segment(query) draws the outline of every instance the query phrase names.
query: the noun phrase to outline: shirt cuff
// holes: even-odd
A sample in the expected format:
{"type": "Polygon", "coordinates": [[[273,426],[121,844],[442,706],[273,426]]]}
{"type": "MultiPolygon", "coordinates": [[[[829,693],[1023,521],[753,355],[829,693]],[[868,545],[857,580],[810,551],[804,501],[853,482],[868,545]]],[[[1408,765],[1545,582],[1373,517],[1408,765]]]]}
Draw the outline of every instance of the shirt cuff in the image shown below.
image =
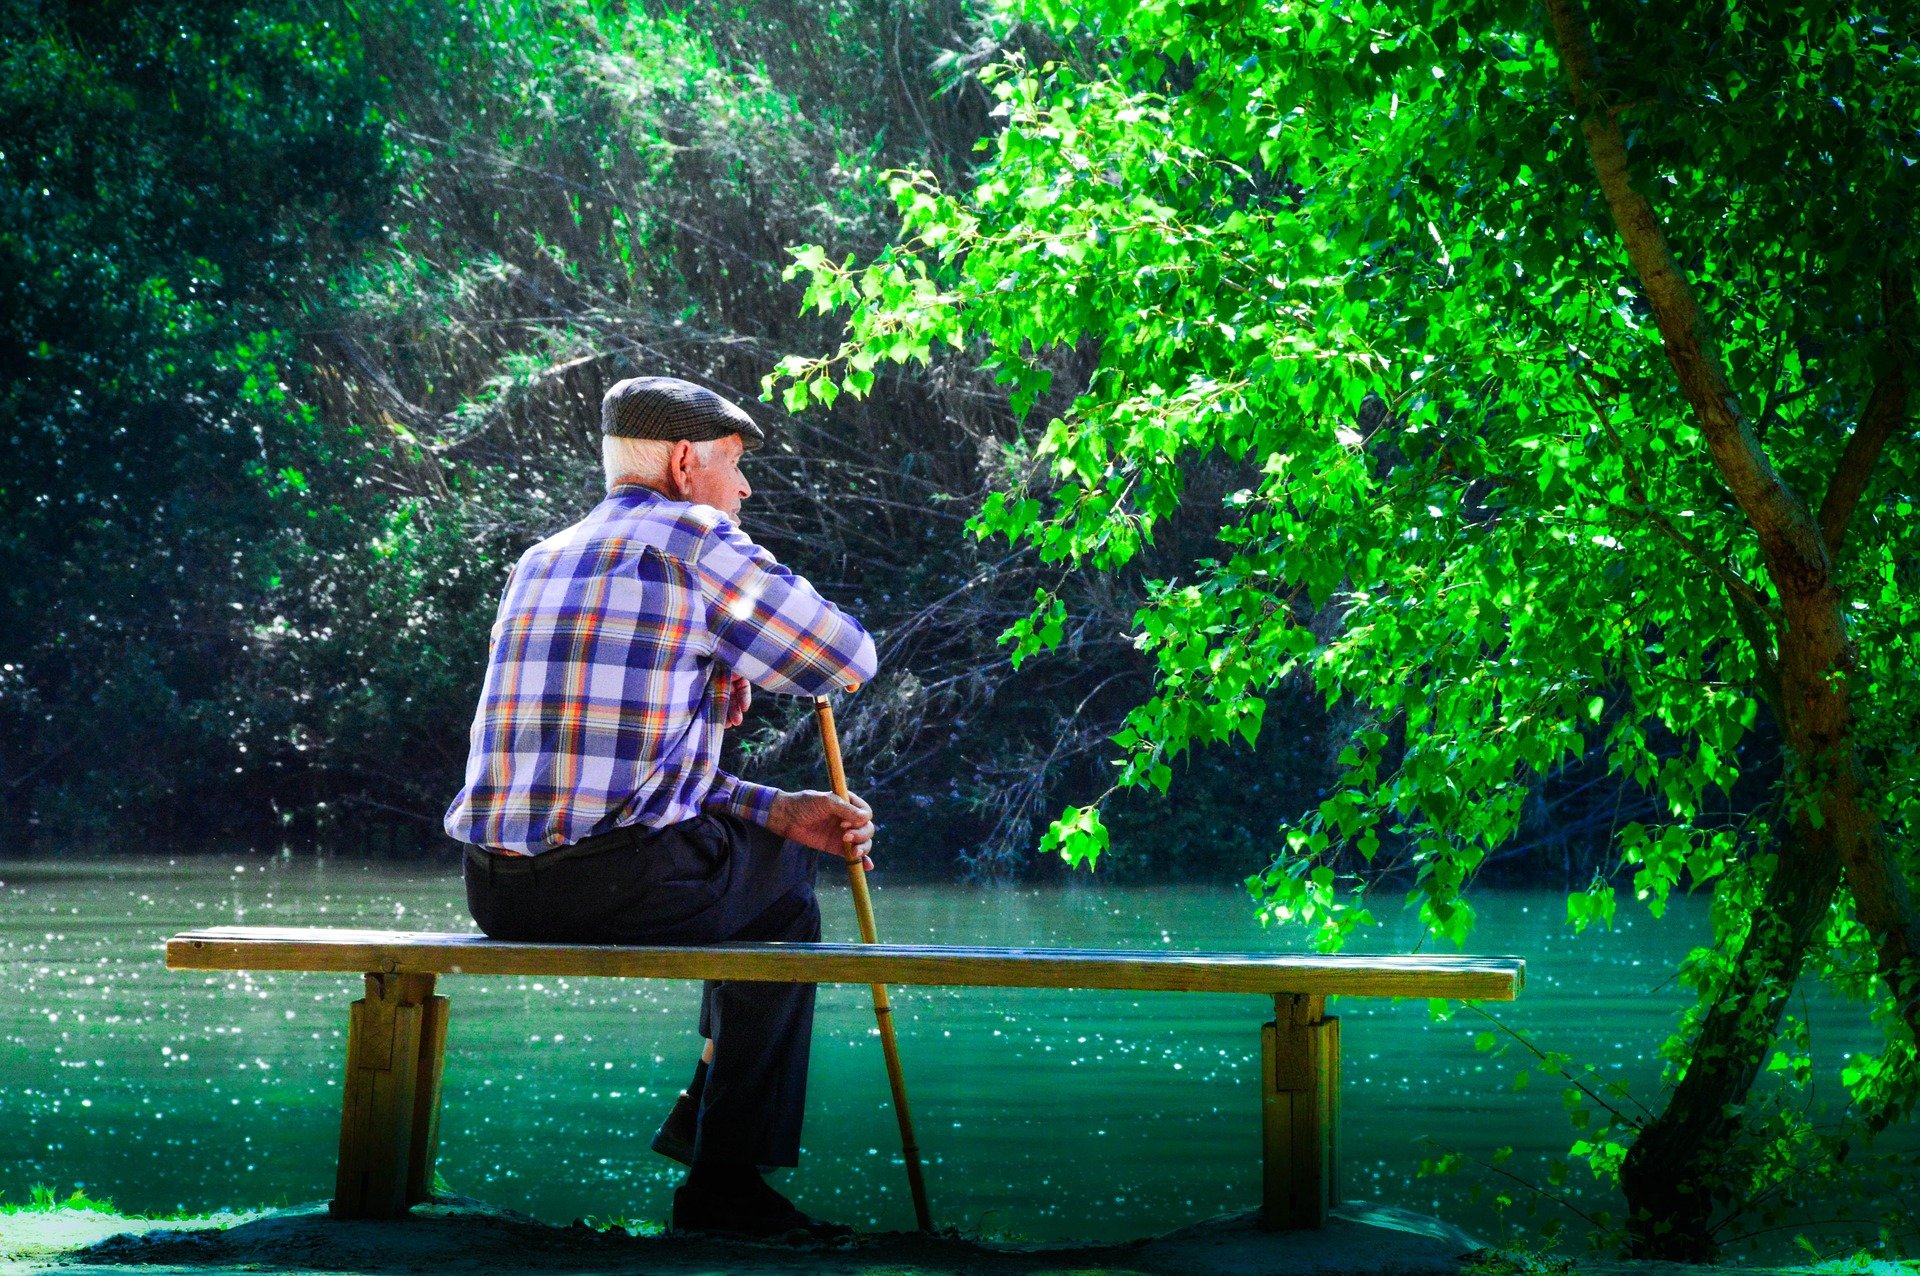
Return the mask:
{"type": "Polygon", "coordinates": [[[728,811],[752,823],[765,827],[769,825],[773,804],[780,791],[775,787],[748,782],[724,772],[717,772],[714,783],[702,805],[707,808],[716,808],[728,811]]]}

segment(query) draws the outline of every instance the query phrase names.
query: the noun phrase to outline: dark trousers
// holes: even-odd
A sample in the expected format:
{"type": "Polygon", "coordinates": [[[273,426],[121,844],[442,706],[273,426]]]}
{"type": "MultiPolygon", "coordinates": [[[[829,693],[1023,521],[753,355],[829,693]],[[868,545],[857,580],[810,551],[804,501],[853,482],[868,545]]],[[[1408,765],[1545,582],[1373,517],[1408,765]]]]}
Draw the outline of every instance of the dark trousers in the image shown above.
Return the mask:
{"type": "MultiPolygon", "coordinates": [[[[464,876],[470,910],[484,934],[502,940],[621,944],[700,944],[730,941],[819,941],[820,916],[813,885],[818,854],[728,813],[710,812],[661,831],[621,830],[531,857],[505,856],[469,847],[464,876]]],[[[699,1031],[715,1043],[700,1110],[694,1160],[772,1166],[797,1165],[815,996],[815,985],[710,980],[703,988],[699,1031]]]]}

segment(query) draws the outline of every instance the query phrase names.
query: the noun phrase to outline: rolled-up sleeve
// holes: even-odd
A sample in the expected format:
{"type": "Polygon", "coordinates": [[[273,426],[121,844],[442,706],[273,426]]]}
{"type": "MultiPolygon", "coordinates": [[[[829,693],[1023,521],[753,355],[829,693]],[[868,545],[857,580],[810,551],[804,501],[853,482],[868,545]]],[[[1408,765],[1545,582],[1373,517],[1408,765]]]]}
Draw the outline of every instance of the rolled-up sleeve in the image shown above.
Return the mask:
{"type": "Polygon", "coordinates": [[[785,694],[820,695],[871,679],[877,668],[877,655],[872,638],[858,623],[820,595],[811,584],[786,568],[724,518],[703,538],[695,570],[707,607],[707,625],[716,642],[715,659],[758,687],[785,694]]]}

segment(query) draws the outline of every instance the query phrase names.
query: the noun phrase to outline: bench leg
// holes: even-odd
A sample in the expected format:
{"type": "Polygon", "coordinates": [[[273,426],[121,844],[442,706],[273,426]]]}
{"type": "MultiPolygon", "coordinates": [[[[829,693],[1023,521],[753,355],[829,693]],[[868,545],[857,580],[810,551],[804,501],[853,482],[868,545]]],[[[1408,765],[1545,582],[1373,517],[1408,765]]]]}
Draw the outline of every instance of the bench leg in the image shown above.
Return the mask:
{"type": "Polygon", "coordinates": [[[331,1209],[338,1218],[399,1218],[411,1204],[429,1198],[437,1140],[437,1114],[446,1027],[446,998],[433,995],[433,975],[368,973],[365,999],[352,1003],[335,1197],[331,1209]]]}
{"type": "Polygon", "coordinates": [[[422,1001],[422,1029],[416,1081],[411,1145],[409,1150],[406,1203],[409,1207],[432,1200],[438,1146],[438,1128],[448,1020],[448,998],[433,994],[422,1001]]]}
{"type": "Polygon", "coordinates": [[[1262,1028],[1263,1197],[1261,1226],[1269,1230],[1324,1227],[1329,1208],[1338,1201],[1335,1183],[1335,1131],[1338,1109],[1339,1021],[1324,1016],[1324,997],[1283,995],[1276,997],[1276,1019],[1262,1028]]]}

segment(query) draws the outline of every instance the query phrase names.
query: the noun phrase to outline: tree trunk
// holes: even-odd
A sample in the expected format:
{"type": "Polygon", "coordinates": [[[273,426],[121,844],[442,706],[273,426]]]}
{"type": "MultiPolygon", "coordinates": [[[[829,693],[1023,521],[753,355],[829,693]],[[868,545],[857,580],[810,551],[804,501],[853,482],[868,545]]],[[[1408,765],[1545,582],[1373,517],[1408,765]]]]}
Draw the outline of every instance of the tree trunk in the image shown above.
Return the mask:
{"type": "Polygon", "coordinates": [[[1711,1004],[1694,1041],[1690,1059],[1664,1110],[1642,1130],[1621,1167],[1621,1186],[1627,1202],[1629,1235],[1635,1255],[1682,1261],[1710,1261],[1714,1255],[1713,1218],[1730,1185],[1743,1178],[1747,1165],[1736,1143],[1742,1107],[1765,1058],[1808,951],[1828,919],[1840,876],[1831,850],[1803,839],[1804,823],[1797,822],[1781,842],[1778,860],[1734,965],[1711,1004]]]}
{"type": "Polygon", "coordinates": [[[1876,947],[1878,967],[1906,1024],[1920,1037],[1920,923],[1864,796],[1848,682],[1854,664],[1832,560],[1881,450],[1905,420],[1914,350],[1912,269],[1894,268],[1882,279],[1889,359],[1838,464],[1818,519],[1771,467],[1730,385],[1712,332],[1646,198],[1633,188],[1617,112],[1599,90],[1599,62],[1581,0],[1546,0],[1546,7],[1602,192],[1663,338],[1664,347],[1717,470],[1752,527],[1777,598],[1778,708],[1790,763],[1786,794],[1788,835],[1736,967],[1703,1020],[1688,1069],[1664,1112],[1645,1129],[1622,1170],[1635,1252],[1648,1257],[1693,1258],[1711,1254],[1715,1199],[1739,1191],[1738,1167],[1729,1163],[1744,1104],[1808,949],[1817,939],[1842,875],[1876,947]]]}

